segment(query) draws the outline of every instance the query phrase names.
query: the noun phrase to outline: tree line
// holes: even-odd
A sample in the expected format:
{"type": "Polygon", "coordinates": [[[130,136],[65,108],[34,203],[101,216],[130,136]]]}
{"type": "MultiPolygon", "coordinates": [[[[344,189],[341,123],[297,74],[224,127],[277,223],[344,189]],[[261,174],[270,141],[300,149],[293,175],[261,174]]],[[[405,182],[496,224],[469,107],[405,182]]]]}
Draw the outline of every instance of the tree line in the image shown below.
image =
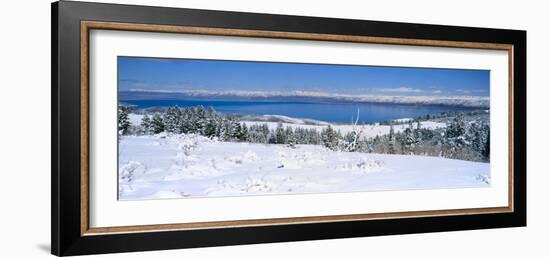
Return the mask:
{"type": "Polygon", "coordinates": [[[168,107],[166,111],[143,115],[139,126],[132,126],[129,120],[130,107],[119,105],[118,114],[118,121],[119,135],[151,135],[163,132],[183,134],[197,134],[211,138],[217,138],[221,141],[272,144],[283,144],[293,147],[298,144],[322,145],[330,150],[352,152],[437,156],[456,159],[476,161],[489,161],[490,149],[489,123],[481,118],[471,121],[465,122],[463,113],[455,113],[453,118],[446,122],[446,128],[432,129],[421,128],[421,120],[427,119],[416,119],[405,124],[407,128],[402,131],[395,131],[394,124],[389,121],[390,130],[388,134],[367,138],[362,135],[362,127],[352,123],[352,131],[343,134],[329,125],[321,129],[284,126],[279,122],[275,128],[271,128],[265,123],[256,123],[249,126],[239,120],[237,116],[228,115],[217,112],[211,107],[205,108],[201,106],[183,108],[177,107],[168,107]]]}

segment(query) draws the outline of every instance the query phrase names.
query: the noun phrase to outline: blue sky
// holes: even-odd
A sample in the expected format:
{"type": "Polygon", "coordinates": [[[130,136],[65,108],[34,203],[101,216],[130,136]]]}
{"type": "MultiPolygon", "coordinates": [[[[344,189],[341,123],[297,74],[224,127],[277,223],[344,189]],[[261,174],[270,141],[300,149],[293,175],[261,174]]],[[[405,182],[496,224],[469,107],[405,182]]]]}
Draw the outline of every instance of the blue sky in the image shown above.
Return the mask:
{"type": "Polygon", "coordinates": [[[208,60],[178,59],[143,58],[137,57],[118,57],[118,68],[119,90],[124,91],[133,89],[150,90],[184,91],[193,90],[224,91],[230,90],[247,91],[293,91],[297,90],[333,93],[343,93],[381,95],[440,95],[445,96],[458,95],[489,96],[489,87],[490,73],[486,70],[467,70],[445,69],[389,67],[339,65],[307,64],[208,60]]]}

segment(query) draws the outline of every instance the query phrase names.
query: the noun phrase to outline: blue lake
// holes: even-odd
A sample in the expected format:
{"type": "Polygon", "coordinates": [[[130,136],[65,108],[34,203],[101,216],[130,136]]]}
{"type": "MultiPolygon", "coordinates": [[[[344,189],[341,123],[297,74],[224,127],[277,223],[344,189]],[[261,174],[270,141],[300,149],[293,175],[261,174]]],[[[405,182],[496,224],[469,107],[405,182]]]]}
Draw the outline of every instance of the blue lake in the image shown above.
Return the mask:
{"type": "Polygon", "coordinates": [[[360,111],[360,122],[375,122],[403,118],[412,118],[428,114],[432,115],[444,112],[459,111],[470,111],[475,109],[466,107],[427,105],[413,105],[382,103],[360,103],[326,102],[308,102],[241,100],[214,100],[210,99],[204,100],[188,100],[184,99],[170,100],[163,100],[155,99],[153,100],[123,100],[122,103],[133,105],[139,108],[162,107],[172,106],[189,107],[201,105],[205,107],[212,107],[219,112],[231,114],[256,115],[282,115],[297,118],[303,118],[312,119],[330,122],[351,122],[352,116],[356,115],[358,108],[360,111]]]}

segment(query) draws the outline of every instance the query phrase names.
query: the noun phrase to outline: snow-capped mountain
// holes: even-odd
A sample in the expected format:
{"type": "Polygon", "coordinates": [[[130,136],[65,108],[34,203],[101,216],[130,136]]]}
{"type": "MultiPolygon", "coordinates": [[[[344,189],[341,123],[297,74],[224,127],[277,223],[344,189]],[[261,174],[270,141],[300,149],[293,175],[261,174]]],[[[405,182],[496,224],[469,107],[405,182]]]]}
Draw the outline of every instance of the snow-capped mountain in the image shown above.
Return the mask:
{"type": "Polygon", "coordinates": [[[489,97],[483,96],[460,96],[422,95],[406,96],[378,95],[357,95],[309,91],[240,91],[236,90],[220,91],[195,90],[183,91],[151,90],[132,89],[127,91],[121,91],[119,96],[122,100],[151,99],[173,99],[193,97],[210,98],[231,98],[254,99],[258,100],[267,99],[275,99],[304,100],[355,102],[407,104],[430,105],[460,106],[465,107],[489,108],[490,102],[489,97]]]}

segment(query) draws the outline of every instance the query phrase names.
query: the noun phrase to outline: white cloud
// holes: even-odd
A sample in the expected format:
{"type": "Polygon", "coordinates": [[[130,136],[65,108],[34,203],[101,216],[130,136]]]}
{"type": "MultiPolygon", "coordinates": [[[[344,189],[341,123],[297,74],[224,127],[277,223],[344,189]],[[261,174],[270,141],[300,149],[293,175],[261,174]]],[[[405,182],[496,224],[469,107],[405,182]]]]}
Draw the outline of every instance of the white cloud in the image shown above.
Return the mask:
{"type": "Polygon", "coordinates": [[[430,93],[436,94],[440,94],[443,92],[440,90],[435,90],[430,93]]]}

